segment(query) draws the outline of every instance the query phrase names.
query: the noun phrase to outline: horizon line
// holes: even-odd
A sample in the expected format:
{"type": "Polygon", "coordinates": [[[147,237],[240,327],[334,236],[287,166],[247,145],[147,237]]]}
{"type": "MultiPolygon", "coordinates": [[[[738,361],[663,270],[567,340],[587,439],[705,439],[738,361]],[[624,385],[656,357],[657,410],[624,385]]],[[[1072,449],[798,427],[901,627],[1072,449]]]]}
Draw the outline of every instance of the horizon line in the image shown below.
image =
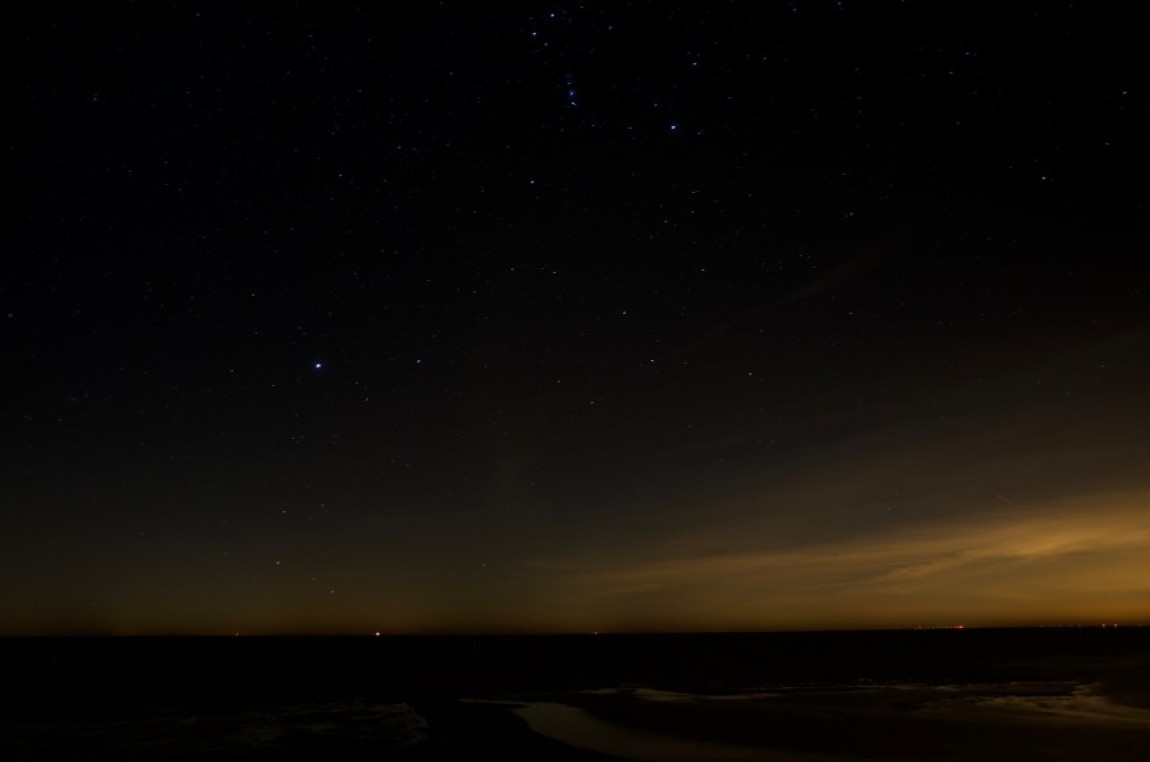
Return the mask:
{"type": "Polygon", "coordinates": [[[467,631],[413,631],[295,632],[245,631],[221,632],[157,632],[145,633],[87,632],[0,633],[0,640],[35,639],[122,639],[145,638],[164,639],[307,638],[364,638],[450,638],[483,637],[499,638],[528,637],[533,638],[568,637],[717,636],[800,634],[827,634],[963,631],[1078,629],[1144,629],[1150,626],[1144,622],[1091,622],[1085,623],[998,624],[978,625],[964,624],[873,627],[794,628],[754,630],[629,630],[607,631],[503,631],[489,630],[467,631]]]}

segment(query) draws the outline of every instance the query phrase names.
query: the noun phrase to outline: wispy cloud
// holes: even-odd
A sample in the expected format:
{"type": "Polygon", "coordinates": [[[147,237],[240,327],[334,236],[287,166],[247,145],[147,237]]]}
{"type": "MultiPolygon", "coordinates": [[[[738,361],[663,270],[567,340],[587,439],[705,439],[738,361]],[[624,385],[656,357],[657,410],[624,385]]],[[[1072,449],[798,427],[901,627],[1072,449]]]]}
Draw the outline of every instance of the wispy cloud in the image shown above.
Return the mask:
{"type": "Polygon", "coordinates": [[[562,576],[587,609],[629,610],[638,622],[644,610],[652,616],[698,617],[700,622],[722,621],[767,627],[784,625],[789,618],[816,623],[840,619],[861,624],[897,624],[925,614],[959,620],[971,614],[995,621],[1029,621],[1070,616],[1076,611],[1087,618],[1107,610],[1121,615],[1150,614],[1150,510],[1150,492],[1101,494],[1021,507],[1015,510],[896,526],[834,540],[766,550],[690,550],[690,546],[669,544],[642,557],[601,559],[593,562],[572,559],[560,565],[562,576]]]}

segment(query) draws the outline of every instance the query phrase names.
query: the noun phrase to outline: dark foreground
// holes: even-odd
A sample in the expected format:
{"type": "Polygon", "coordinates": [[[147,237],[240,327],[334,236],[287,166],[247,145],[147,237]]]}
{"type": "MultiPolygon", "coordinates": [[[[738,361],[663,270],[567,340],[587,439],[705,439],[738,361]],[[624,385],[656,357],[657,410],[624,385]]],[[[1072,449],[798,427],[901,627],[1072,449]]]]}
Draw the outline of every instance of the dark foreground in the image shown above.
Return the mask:
{"type": "Polygon", "coordinates": [[[441,760],[737,759],[744,760],[955,759],[1150,760],[1150,628],[1099,628],[725,635],[385,638],[229,638],[13,639],[0,641],[4,704],[0,724],[0,760],[126,759],[441,760]]]}

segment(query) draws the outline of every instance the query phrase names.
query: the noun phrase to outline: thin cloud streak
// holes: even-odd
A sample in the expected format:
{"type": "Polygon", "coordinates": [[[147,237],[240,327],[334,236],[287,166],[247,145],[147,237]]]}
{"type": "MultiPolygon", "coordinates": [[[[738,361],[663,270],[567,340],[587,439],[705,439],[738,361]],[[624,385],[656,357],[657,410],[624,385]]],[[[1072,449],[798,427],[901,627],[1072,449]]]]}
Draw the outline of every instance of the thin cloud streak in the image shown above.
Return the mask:
{"type": "Polygon", "coordinates": [[[908,624],[907,617],[925,614],[959,620],[975,610],[991,623],[1029,622],[1068,615],[1077,610],[1088,616],[1103,599],[1113,611],[1133,616],[1150,616],[1150,514],[1150,491],[1100,494],[983,515],[959,517],[760,552],[715,550],[691,555],[675,554],[667,543],[663,556],[581,563],[577,558],[550,570],[570,579],[571,591],[589,611],[627,609],[637,623],[646,611],[654,621],[667,615],[678,624],[696,617],[701,624],[767,628],[786,625],[793,619],[816,623],[842,619],[862,626],[908,624]]]}

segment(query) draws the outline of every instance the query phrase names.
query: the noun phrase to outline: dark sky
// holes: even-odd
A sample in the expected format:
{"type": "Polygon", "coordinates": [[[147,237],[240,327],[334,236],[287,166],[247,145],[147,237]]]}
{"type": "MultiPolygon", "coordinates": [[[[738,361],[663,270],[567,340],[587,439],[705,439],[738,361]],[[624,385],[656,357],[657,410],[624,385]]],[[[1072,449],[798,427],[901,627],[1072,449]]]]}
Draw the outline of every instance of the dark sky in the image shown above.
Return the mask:
{"type": "Polygon", "coordinates": [[[1147,236],[1150,100],[1146,5],[1138,2],[773,2],[397,3],[338,4],[124,3],[92,8],[24,4],[6,24],[11,72],[4,153],[16,180],[1,263],[0,630],[5,633],[199,633],[703,630],[1150,621],[1150,247],[1147,236]]]}

